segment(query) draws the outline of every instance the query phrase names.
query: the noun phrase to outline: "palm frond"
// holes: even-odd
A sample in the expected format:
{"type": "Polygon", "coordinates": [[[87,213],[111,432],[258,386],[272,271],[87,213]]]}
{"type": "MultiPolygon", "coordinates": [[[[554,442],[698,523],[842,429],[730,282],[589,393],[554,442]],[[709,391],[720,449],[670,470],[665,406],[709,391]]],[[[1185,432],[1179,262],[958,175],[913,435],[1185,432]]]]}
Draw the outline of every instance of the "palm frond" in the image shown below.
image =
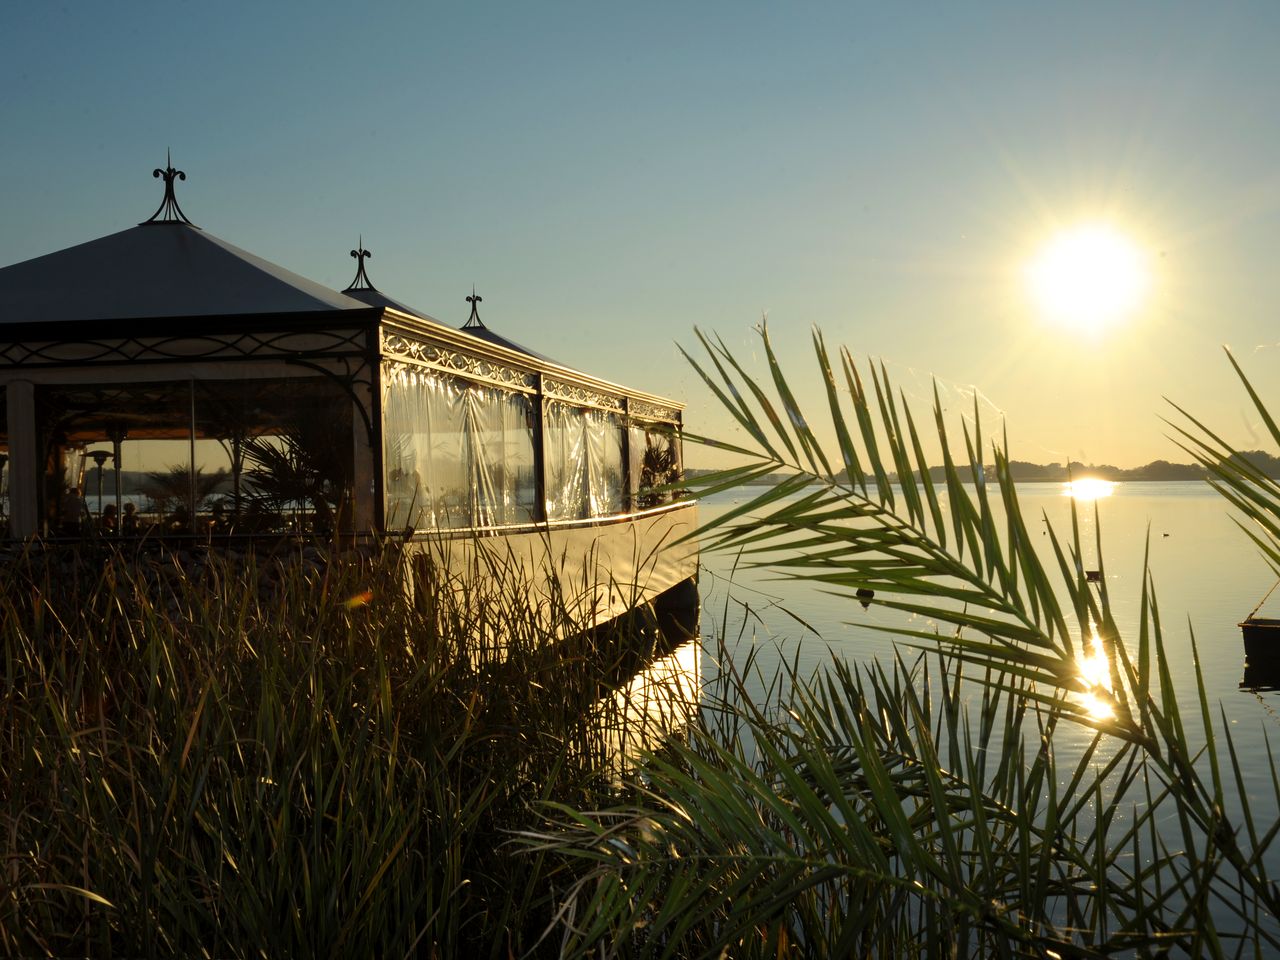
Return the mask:
{"type": "MultiPolygon", "coordinates": [[[[871,626],[941,655],[936,672],[902,661],[856,670],[837,657],[822,678],[801,678],[793,666],[759,686],[787,691],[772,710],[754,705],[745,676],[730,669],[721,697],[703,716],[724,719],[643,763],[633,802],[582,816],[560,809],[547,829],[525,834],[527,844],[585,869],[563,898],[562,952],[568,956],[1015,955],[1103,956],[1116,952],[1261,953],[1280,950],[1280,897],[1264,863],[1280,826],[1262,827],[1249,803],[1228,815],[1228,789],[1244,790],[1243,766],[1229,733],[1219,750],[1198,658],[1193,736],[1178,701],[1158,605],[1144,569],[1136,638],[1122,638],[1106,586],[1090,586],[1076,508],[1068,533],[1031,538],[1002,444],[985,439],[978,408],[956,433],[947,423],[935,384],[932,436],[926,436],[882,364],[862,373],[847,349],[840,349],[840,380],[820,331],[812,340],[838,457],[826,457],[761,325],[768,376],[757,382],[718,339],[697,333],[710,362],[694,366],[755,446],[733,446],[743,462],[690,483],[695,490],[724,490],[745,478],[783,477],[712,520],[701,533],[705,549],[735,549],[741,562],[819,586],[905,616],[871,626]],[[1092,731],[1092,740],[1068,769],[1059,769],[1053,738],[1062,721],[1092,731]],[[1081,659],[1092,643],[1107,656],[1106,679],[1085,677],[1081,659]],[[930,444],[942,466],[927,463],[930,444]]],[[[1178,434],[1251,527],[1253,539],[1280,565],[1280,488],[1195,420],[1178,434]]],[[[1237,364],[1236,369],[1274,439],[1280,433],[1237,364]]],[[[1280,808],[1280,777],[1272,764],[1273,809],[1280,808]]],[[[1102,557],[1101,532],[1089,547],[1102,557]]]]}

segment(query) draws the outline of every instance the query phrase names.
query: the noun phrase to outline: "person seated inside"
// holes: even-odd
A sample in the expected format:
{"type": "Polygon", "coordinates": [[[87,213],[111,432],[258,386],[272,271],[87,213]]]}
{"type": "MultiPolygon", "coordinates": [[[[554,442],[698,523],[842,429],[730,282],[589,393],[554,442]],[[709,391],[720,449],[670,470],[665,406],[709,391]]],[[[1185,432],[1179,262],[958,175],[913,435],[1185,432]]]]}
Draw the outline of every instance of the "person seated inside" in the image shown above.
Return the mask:
{"type": "Polygon", "coordinates": [[[123,515],[121,521],[121,532],[126,536],[136,536],[139,532],[139,520],[136,511],[136,505],[130,502],[126,502],[123,507],[123,515]]]}
{"type": "Polygon", "coordinates": [[[117,513],[115,504],[107,504],[103,509],[99,521],[100,532],[107,534],[115,534],[118,528],[117,519],[117,513]]]}
{"type": "Polygon", "coordinates": [[[230,524],[226,514],[224,504],[220,501],[215,501],[211,508],[211,516],[209,522],[209,532],[216,534],[225,534],[229,532],[230,524]]]}
{"type": "Polygon", "coordinates": [[[78,536],[84,532],[86,522],[89,518],[88,508],[77,485],[68,485],[61,499],[59,515],[59,532],[64,535],[71,536],[78,536]]]}
{"type": "Polygon", "coordinates": [[[172,513],[164,519],[165,531],[173,534],[190,533],[192,529],[190,512],[185,504],[179,504],[172,513]]]}

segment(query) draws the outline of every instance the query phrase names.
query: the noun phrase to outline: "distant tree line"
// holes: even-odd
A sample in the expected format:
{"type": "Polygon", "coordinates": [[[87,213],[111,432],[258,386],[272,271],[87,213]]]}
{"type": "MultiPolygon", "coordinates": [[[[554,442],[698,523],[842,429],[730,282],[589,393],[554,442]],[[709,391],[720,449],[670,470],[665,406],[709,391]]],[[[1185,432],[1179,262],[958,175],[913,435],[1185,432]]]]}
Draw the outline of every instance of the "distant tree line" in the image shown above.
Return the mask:
{"type": "MultiPolygon", "coordinates": [[[[1135,468],[1122,468],[1109,464],[1085,464],[1081,462],[1038,464],[1014,459],[1009,465],[1013,480],[1021,482],[1064,482],[1071,478],[1088,476],[1113,481],[1191,481],[1204,480],[1207,474],[1200,464],[1173,463],[1166,460],[1157,460],[1135,468]]],[[[1280,458],[1260,450],[1238,452],[1232,459],[1247,463],[1272,479],[1280,479],[1280,458]]],[[[750,481],[754,485],[770,485],[783,478],[783,474],[771,475],[750,481]]],[[[945,469],[940,466],[930,468],[931,479],[941,483],[945,478],[945,469]]],[[[695,477],[713,472],[705,469],[686,469],[686,475],[695,477]]],[[[994,468],[989,465],[985,468],[988,477],[992,477],[994,468]]],[[[963,474],[968,474],[968,466],[960,468],[963,474]]]]}

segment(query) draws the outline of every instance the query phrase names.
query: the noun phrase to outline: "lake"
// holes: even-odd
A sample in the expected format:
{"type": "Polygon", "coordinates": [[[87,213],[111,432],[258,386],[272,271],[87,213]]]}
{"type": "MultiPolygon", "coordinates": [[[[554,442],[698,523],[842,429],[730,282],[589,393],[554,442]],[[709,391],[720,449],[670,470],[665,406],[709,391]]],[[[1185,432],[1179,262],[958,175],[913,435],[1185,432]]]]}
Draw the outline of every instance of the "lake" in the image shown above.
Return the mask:
{"type": "MultiPolygon", "coordinates": [[[[1209,692],[1238,701],[1244,658],[1238,623],[1254,608],[1275,582],[1275,575],[1234,522],[1224,501],[1205,484],[1193,482],[1135,482],[1115,485],[1112,495],[1077,503],[1086,568],[1100,567],[1095,547],[1094,506],[1100,526],[1107,587],[1122,636],[1136,635],[1144,554],[1149,546],[1149,563],[1169,647],[1190,664],[1189,624],[1201,649],[1209,692]]],[[[754,631],[754,642],[772,642],[792,655],[798,648],[803,661],[818,662],[831,650],[848,657],[867,658],[892,652],[894,640],[867,627],[898,622],[890,611],[863,610],[853,598],[830,595],[810,585],[784,580],[771,570],[734,570],[735,558],[727,553],[702,553],[704,630],[723,621],[725,600],[731,595],[761,617],[754,631]],[[802,617],[814,630],[804,629],[787,611],[802,617]]],[[[1029,527],[1042,526],[1039,517],[1046,516],[1060,538],[1069,538],[1072,501],[1060,483],[1020,484],[1019,499],[1029,527]]],[[[702,501],[700,519],[705,522],[750,497],[750,490],[716,495],[702,501]]],[[[1280,610],[1279,590],[1261,611],[1280,610]]]]}
{"type": "MultiPolygon", "coordinates": [[[[1115,485],[1111,494],[1090,502],[1077,501],[1086,568],[1096,568],[1094,505],[1100,530],[1106,583],[1122,638],[1136,648],[1144,553],[1149,547],[1149,565],[1176,684],[1188,729],[1200,731],[1190,641],[1194,634],[1216,725],[1219,703],[1243,757],[1256,757],[1257,788],[1249,783],[1249,796],[1275,807],[1267,770],[1265,733],[1280,735],[1277,692],[1241,689],[1245,660],[1238,622],[1251,612],[1276,581],[1274,574],[1232,519],[1226,503],[1205,484],[1197,482],[1134,482],[1115,485]]],[[[904,614],[875,607],[865,610],[852,597],[834,596],[806,583],[784,580],[771,570],[734,570],[735,558],[727,553],[703,552],[701,583],[704,644],[703,677],[716,668],[713,651],[721,635],[735,660],[752,647],[766,674],[784,658],[797,661],[805,671],[819,669],[834,656],[862,662],[893,655],[896,639],[871,627],[908,623],[904,614]]],[[[1020,484],[1019,498],[1029,529],[1043,528],[1043,515],[1062,539],[1069,539],[1072,500],[1060,483],[1020,484]]],[[[708,497],[700,507],[704,522],[749,498],[757,487],[708,497]]],[[[1090,732],[1075,727],[1060,732],[1060,747],[1085,742],[1090,732]]],[[[1275,616],[1280,608],[1279,589],[1260,611],[1275,616]]],[[[1279,812],[1272,809],[1258,818],[1267,823],[1279,812]]],[[[1046,552],[1050,537],[1041,534],[1046,552]]]]}

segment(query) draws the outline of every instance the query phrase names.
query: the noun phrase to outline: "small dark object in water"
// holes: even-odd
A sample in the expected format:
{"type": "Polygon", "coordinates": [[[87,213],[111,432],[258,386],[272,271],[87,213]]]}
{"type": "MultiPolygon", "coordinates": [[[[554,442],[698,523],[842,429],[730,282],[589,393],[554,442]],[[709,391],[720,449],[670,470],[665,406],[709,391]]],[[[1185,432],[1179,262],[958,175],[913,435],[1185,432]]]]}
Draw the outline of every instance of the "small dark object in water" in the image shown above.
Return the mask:
{"type": "Polygon", "coordinates": [[[875,594],[874,590],[867,588],[858,588],[854,594],[859,601],[864,609],[868,609],[870,605],[870,601],[874,598],[875,594]]]}
{"type": "Polygon", "coordinates": [[[1252,664],[1280,662],[1280,620],[1250,617],[1240,623],[1247,660],[1252,664]]]}
{"type": "Polygon", "coordinates": [[[1166,532],[1161,535],[1165,538],[1167,538],[1171,535],[1167,532],[1166,532]]]}
{"type": "Polygon", "coordinates": [[[1100,583],[1102,578],[1100,570],[1088,570],[1086,573],[1086,581],[1090,583],[1100,583]]]}

